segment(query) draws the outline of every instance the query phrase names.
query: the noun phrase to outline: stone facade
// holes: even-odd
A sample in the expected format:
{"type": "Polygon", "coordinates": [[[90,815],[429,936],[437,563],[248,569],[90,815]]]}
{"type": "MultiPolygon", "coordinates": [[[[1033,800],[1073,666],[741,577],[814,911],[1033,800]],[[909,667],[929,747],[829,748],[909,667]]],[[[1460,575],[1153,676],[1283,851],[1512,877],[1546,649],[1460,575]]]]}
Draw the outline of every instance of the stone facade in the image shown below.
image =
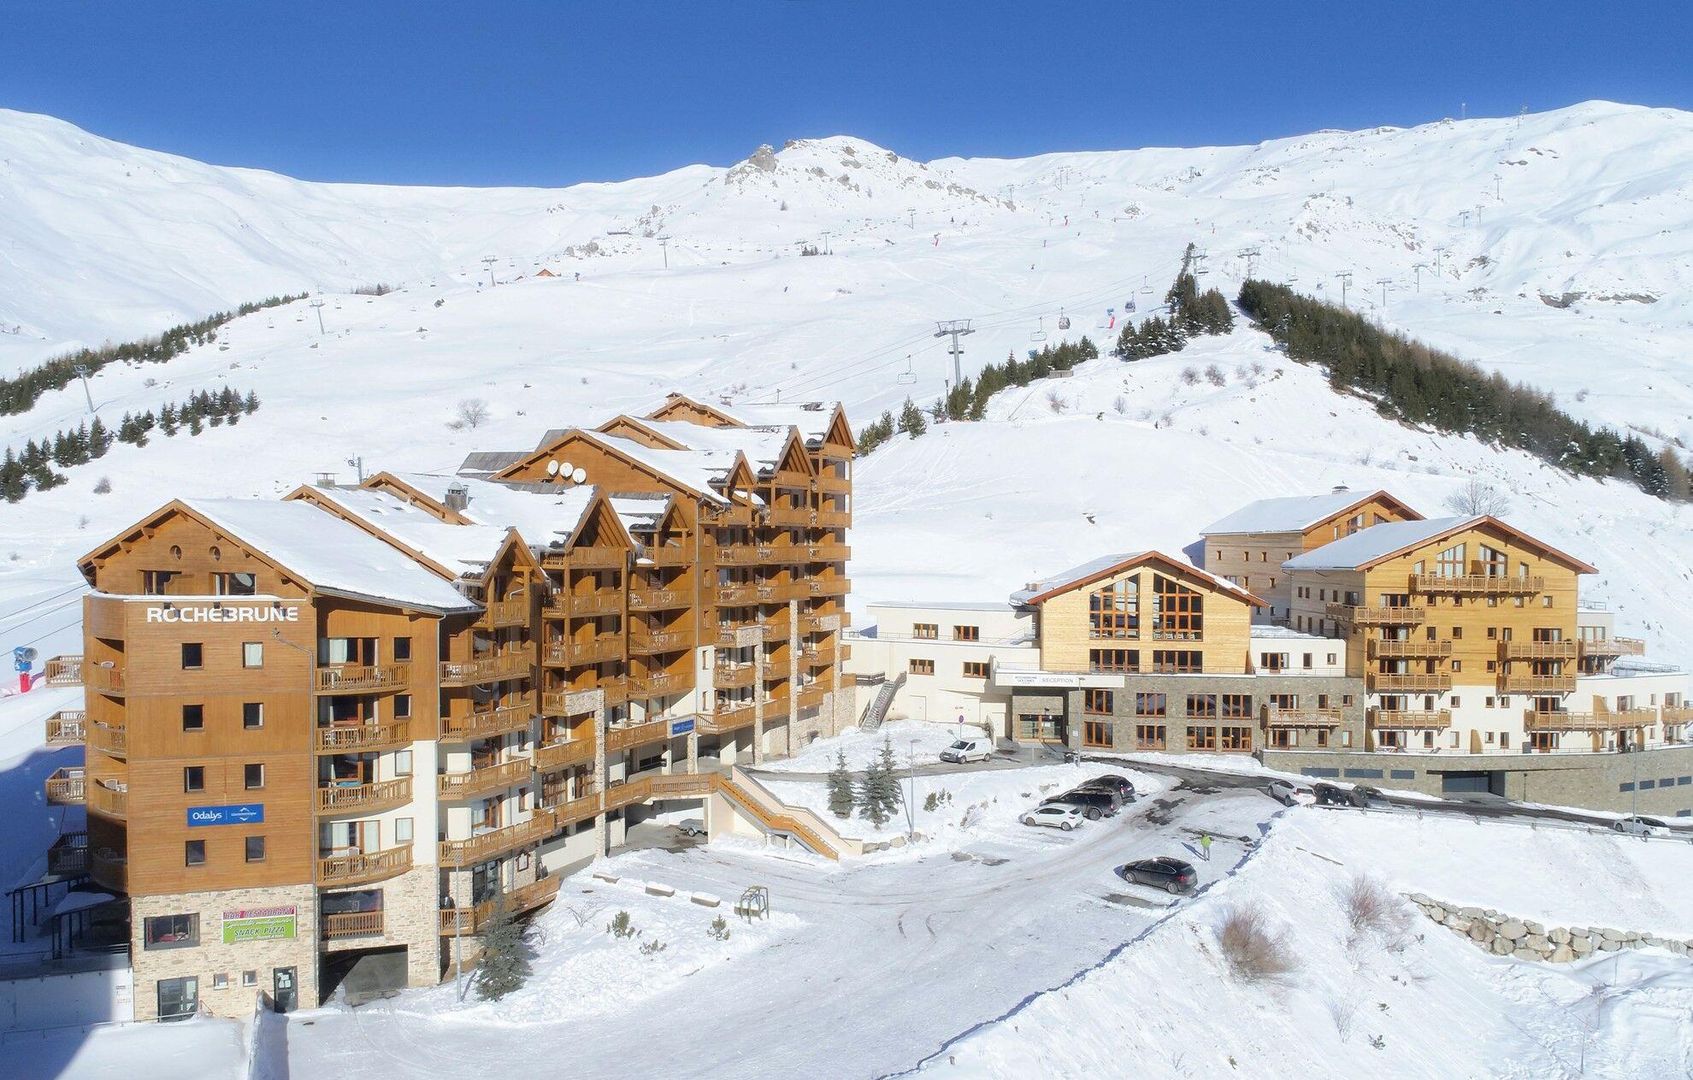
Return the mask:
{"type": "Polygon", "coordinates": [[[1563,963],[1585,958],[1597,952],[1616,952],[1624,949],[1659,948],[1680,956],[1693,955],[1693,941],[1661,937],[1638,931],[1573,926],[1548,928],[1534,920],[1514,918],[1494,910],[1443,903],[1421,894],[1410,894],[1408,898],[1426,917],[1460,935],[1490,954],[1518,959],[1563,963]]]}
{"type": "Polygon", "coordinates": [[[299,885],[183,894],[135,896],[131,899],[134,1012],[136,1020],[152,1020],[158,1017],[158,983],[163,979],[196,978],[201,1010],[221,1017],[245,1017],[251,1013],[257,991],[270,992],[276,969],[294,968],[299,1005],[309,1007],[318,1004],[318,909],[313,885],[299,885]],[[224,913],[293,907],[294,911],[294,936],[224,943],[224,913]],[[145,948],[147,918],[195,914],[198,918],[198,945],[145,948]]]}

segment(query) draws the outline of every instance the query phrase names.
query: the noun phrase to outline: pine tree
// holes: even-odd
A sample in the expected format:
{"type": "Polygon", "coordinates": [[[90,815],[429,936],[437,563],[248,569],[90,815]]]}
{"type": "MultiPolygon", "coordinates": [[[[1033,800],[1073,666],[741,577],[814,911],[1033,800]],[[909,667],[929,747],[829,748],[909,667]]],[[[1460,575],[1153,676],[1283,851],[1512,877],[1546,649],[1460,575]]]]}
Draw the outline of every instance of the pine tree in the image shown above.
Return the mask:
{"type": "Polygon", "coordinates": [[[837,751],[837,760],[835,766],[828,775],[827,784],[829,809],[839,818],[850,818],[855,804],[852,779],[843,751],[837,751]]]}
{"type": "Polygon", "coordinates": [[[915,439],[926,432],[927,424],[921,409],[916,406],[911,399],[907,398],[900,414],[897,431],[907,434],[910,438],[915,439]]]}
{"type": "Polygon", "coordinates": [[[96,416],[88,430],[88,451],[91,459],[102,457],[108,452],[113,440],[111,432],[96,416]]]}
{"type": "Polygon", "coordinates": [[[890,738],[885,738],[883,746],[877,756],[868,766],[859,787],[858,802],[861,814],[878,829],[893,817],[904,800],[895,773],[896,767],[890,738]]]}
{"type": "Polygon", "coordinates": [[[161,407],[159,415],[159,425],[164,434],[168,437],[174,436],[178,429],[178,420],[176,407],[172,404],[167,403],[161,407]]]}
{"type": "Polygon", "coordinates": [[[479,999],[496,1001],[521,987],[532,972],[528,957],[524,926],[515,921],[507,906],[504,893],[494,896],[492,910],[483,933],[483,950],[476,976],[476,988],[479,999]]]}
{"type": "Polygon", "coordinates": [[[203,432],[204,426],[200,414],[196,411],[190,417],[188,424],[188,431],[191,436],[197,436],[203,432]]]}
{"type": "Polygon", "coordinates": [[[258,408],[260,403],[255,391],[249,391],[243,404],[244,411],[248,414],[255,412],[258,408]]]}
{"type": "Polygon", "coordinates": [[[15,503],[22,499],[28,490],[28,482],[25,469],[17,459],[12,449],[8,447],[5,452],[4,460],[0,464],[0,497],[9,503],[15,503]]]}

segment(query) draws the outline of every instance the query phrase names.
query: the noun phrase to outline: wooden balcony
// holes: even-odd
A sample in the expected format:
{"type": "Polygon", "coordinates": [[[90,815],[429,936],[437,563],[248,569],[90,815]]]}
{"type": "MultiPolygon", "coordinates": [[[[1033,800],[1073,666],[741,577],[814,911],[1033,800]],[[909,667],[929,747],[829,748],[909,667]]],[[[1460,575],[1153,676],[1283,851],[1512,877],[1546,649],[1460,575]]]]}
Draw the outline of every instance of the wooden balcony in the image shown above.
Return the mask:
{"type": "Polygon", "coordinates": [[[627,549],[608,547],[580,547],[564,552],[549,552],[543,558],[543,565],[552,568],[568,567],[578,569],[617,569],[626,567],[630,554],[627,549]]]}
{"type": "Polygon", "coordinates": [[[88,810],[118,820],[127,820],[127,790],[112,788],[98,782],[91,782],[86,785],[86,805],[88,810]]]}
{"type": "Polygon", "coordinates": [[[1283,709],[1272,706],[1262,706],[1260,713],[1261,724],[1267,728],[1285,728],[1308,729],[1337,727],[1343,722],[1340,708],[1320,707],[1306,707],[1283,709]]]}
{"type": "Polygon", "coordinates": [[[594,818],[602,812],[601,797],[597,786],[587,785],[578,797],[559,802],[547,808],[548,812],[552,813],[560,828],[594,818]]]}
{"type": "Polygon", "coordinates": [[[1661,711],[1661,718],[1664,724],[1674,724],[1693,723],[1693,705],[1664,705],[1661,711]]]}
{"type": "Polygon", "coordinates": [[[47,685],[68,687],[82,685],[83,656],[76,654],[67,654],[53,657],[46,661],[43,674],[47,685]]]}
{"type": "Polygon", "coordinates": [[[1577,641],[1573,640],[1551,641],[1499,641],[1498,655],[1501,660],[1547,660],[1574,661],[1578,656],[1579,650],[1577,641]]]}
{"type": "Polygon", "coordinates": [[[759,553],[762,549],[749,545],[740,545],[736,544],[708,549],[707,556],[711,561],[724,566],[745,566],[756,565],[762,561],[759,553]]]}
{"type": "Polygon", "coordinates": [[[363,784],[327,784],[316,788],[316,813],[327,815],[350,813],[371,813],[400,806],[412,801],[412,778],[408,776],[386,781],[363,784]]]}
{"type": "Polygon", "coordinates": [[[626,703],[630,698],[629,687],[627,679],[621,675],[607,677],[600,676],[597,688],[603,695],[605,706],[610,707],[626,703]]]}
{"type": "Polygon", "coordinates": [[[81,744],[86,738],[86,710],[60,710],[48,718],[45,723],[45,742],[48,747],[56,747],[81,744]]]}
{"type": "Polygon", "coordinates": [[[639,700],[663,697],[685,692],[692,687],[692,672],[688,671],[679,673],[658,673],[642,675],[631,675],[627,677],[628,699],[639,700]]]}
{"type": "Polygon", "coordinates": [[[600,635],[587,639],[567,639],[547,645],[543,654],[544,661],[548,666],[563,667],[589,665],[623,658],[625,643],[622,635],[613,633],[600,635]]]}
{"type": "Polygon", "coordinates": [[[1391,710],[1372,708],[1367,714],[1369,728],[1380,730],[1445,730],[1451,726],[1452,715],[1449,709],[1429,710],[1391,710]]]}
{"type": "Polygon", "coordinates": [[[636,655],[658,655],[685,650],[692,647],[693,635],[689,630],[653,633],[637,632],[632,634],[629,640],[629,652],[636,655]]]}
{"type": "Polygon", "coordinates": [[[474,711],[466,715],[441,717],[441,740],[445,742],[461,742],[473,739],[487,738],[523,730],[528,726],[535,714],[534,699],[530,698],[490,709],[474,711]]]}
{"type": "Polygon", "coordinates": [[[80,768],[60,768],[46,778],[44,782],[46,801],[56,805],[83,805],[86,799],[86,783],[84,771],[80,768]]]}
{"type": "Polygon", "coordinates": [[[644,545],[637,550],[636,555],[638,561],[649,565],[661,567],[671,567],[692,565],[694,558],[692,546],[673,545],[648,546],[644,545]]]}
{"type": "Polygon", "coordinates": [[[752,686],[755,680],[757,668],[753,663],[719,663],[713,668],[713,680],[716,687],[725,689],[752,686]]]}
{"type": "Polygon", "coordinates": [[[817,479],[817,488],[824,492],[836,494],[850,494],[852,482],[850,477],[821,474],[817,479]]]}
{"type": "Polygon", "coordinates": [[[1423,639],[1396,640],[1385,639],[1372,639],[1369,644],[1369,655],[1371,659],[1442,659],[1452,656],[1453,644],[1450,639],[1429,640],[1423,639]]]}
{"type": "Polygon", "coordinates": [[[633,611],[645,611],[672,610],[691,606],[693,602],[691,591],[677,588],[662,588],[660,589],[631,589],[628,594],[628,606],[633,611]]]}
{"type": "Polygon", "coordinates": [[[586,618],[620,614],[624,611],[624,593],[618,589],[598,589],[600,590],[566,593],[559,594],[567,606],[568,616],[572,618],[586,618]]]}
{"type": "Polygon", "coordinates": [[[821,510],[816,515],[815,524],[827,528],[845,528],[850,526],[852,514],[848,511],[828,510],[821,510]]]}
{"type": "Polygon", "coordinates": [[[754,583],[741,584],[717,587],[714,591],[715,602],[721,606],[743,606],[755,604],[760,602],[759,586],[754,583]]]}
{"type": "Polygon", "coordinates": [[[826,647],[808,646],[803,651],[804,659],[807,665],[814,668],[828,667],[836,663],[839,655],[837,648],[831,645],[826,647]]]}
{"type": "Polygon", "coordinates": [[[358,722],[342,724],[320,725],[316,730],[316,749],[320,752],[375,751],[403,747],[412,741],[409,719],[384,723],[368,723],[358,722]]]}
{"type": "Polygon", "coordinates": [[[115,758],[122,759],[127,758],[127,728],[123,725],[112,725],[101,723],[94,723],[87,726],[87,746],[115,758]]]}
{"type": "Polygon", "coordinates": [[[1524,714],[1524,727],[1526,731],[1602,731],[1627,729],[1648,726],[1657,720],[1656,709],[1633,709],[1625,711],[1570,712],[1561,710],[1551,711],[1526,710],[1524,714]]]}
{"type": "Polygon", "coordinates": [[[87,834],[85,829],[61,835],[47,850],[47,874],[59,877],[78,877],[89,872],[89,850],[87,844],[87,834]]]}
{"type": "Polygon", "coordinates": [[[404,689],[410,682],[411,666],[408,662],[382,665],[341,664],[320,666],[316,672],[315,688],[317,692],[334,694],[404,689]]]}
{"type": "Polygon", "coordinates": [[[89,859],[89,873],[95,883],[118,894],[127,893],[127,854],[108,848],[99,848],[91,852],[89,859]]]}
{"type": "Polygon", "coordinates": [[[842,625],[842,616],[838,613],[821,614],[817,613],[803,613],[799,619],[799,630],[803,633],[811,633],[833,631],[840,629],[842,625]]]}
{"type": "Polygon", "coordinates": [[[548,744],[538,747],[534,752],[534,768],[540,772],[548,772],[579,765],[591,765],[595,759],[595,742],[590,738],[586,738],[548,744]]]}
{"type": "Polygon", "coordinates": [[[778,505],[768,507],[767,520],[772,524],[782,526],[809,526],[819,524],[819,511],[806,506],[797,507],[778,505]]]}
{"type": "Polygon", "coordinates": [[[81,671],[82,680],[87,689],[101,693],[117,696],[125,693],[125,670],[121,667],[100,663],[84,664],[81,671]]]}
{"type": "Polygon", "coordinates": [[[510,851],[538,843],[558,828],[551,810],[537,809],[532,818],[526,821],[490,830],[465,840],[446,840],[439,843],[439,860],[442,867],[461,868],[484,862],[510,851]]]}
{"type": "Polygon", "coordinates": [[[635,777],[622,783],[609,784],[606,789],[604,807],[607,812],[650,799],[653,794],[652,777],[635,777]]]}
{"type": "Polygon", "coordinates": [[[1643,639],[1623,637],[1611,637],[1607,639],[1579,639],[1579,650],[1581,654],[1599,657],[1614,657],[1628,655],[1636,656],[1645,654],[1645,643],[1643,639]]]}
{"type": "Polygon", "coordinates": [[[384,932],[384,911],[379,911],[330,914],[323,915],[321,919],[321,935],[325,940],[365,936],[381,936],[384,932]]]}
{"type": "Polygon", "coordinates": [[[845,544],[816,544],[808,546],[807,553],[809,560],[816,562],[843,562],[851,558],[851,547],[845,544]]]}
{"type": "Polygon", "coordinates": [[[463,662],[442,662],[439,666],[440,685],[444,687],[462,687],[509,679],[528,678],[533,672],[533,659],[526,650],[500,654],[463,662]]]}
{"type": "Polygon", "coordinates": [[[1376,693],[1444,693],[1451,690],[1453,677],[1448,673],[1392,673],[1370,672],[1367,676],[1369,692],[1376,693]]]}
{"type": "Polygon", "coordinates": [[[1426,608],[1420,605],[1385,606],[1353,605],[1330,603],[1326,609],[1329,617],[1356,625],[1403,625],[1420,624],[1426,620],[1426,608]]]}
{"type": "MultiPolygon", "coordinates": [[[[845,596],[851,591],[851,583],[850,579],[835,576],[813,577],[806,582],[807,592],[810,596],[824,595],[833,596],[845,596]]],[[[1155,632],[1153,637],[1160,637],[1159,633],[1155,632]]]]}
{"type": "Polygon", "coordinates": [[[1502,693],[1563,694],[1574,693],[1577,677],[1574,672],[1563,674],[1533,674],[1508,672],[1500,675],[1497,683],[1502,693]]]}
{"type": "Polygon", "coordinates": [[[382,880],[408,871],[413,863],[412,846],[410,842],[390,848],[373,852],[350,851],[320,857],[317,861],[317,880],[319,884],[336,886],[357,884],[382,880]]]}
{"type": "Polygon", "coordinates": [[[438,775],[438,793],[442,799],[466,799],[529,782],[532,777],[532,761],[520,759],[474,769],[465,773],[444,773],[438,775]]]}
{"type": "Polygon", "coordinates": [[[719,706],[712,714],[699,716],[697,723],[698,731],[709,734],[721,734],[751,726],[755,719],[754,705],[750,702],[725,707],[719,706]]]}
{"type": "Polygon", "coordinates": [[[802,709],[818,707],[822,705],[828,692],[826,687],[816,684],[812,684],[802,687],[797,694],[797,707],[802,709]]]}
{"type": "Polygon", "coordinates": [[[607,728],[605,735],[606,748],[609,753],[630,749],[639,746],[667,740],[669,736],[670,719],[666,718],[638,724],[607,728]]]}
{"type": "MultiPolygon", "coordinates": [[[[490,898],[471,907],[442,909],[439,913],[441,935],[474,934],[483,928],[492,916],[496,903],[496,899],[490,898]]],[[[502,899],[508,913],[518,915],[537,909],[555,898],[563,879],[556,876],[550,876],[504,893],[502,899]]]]}
{"type": "Polygon", "coordinates": [[[1502,596],[1533,595],[1544,591],[1544,579],[1540,576],[1516,577],[1512,576],[1473,573],[1450,577],[1428,574],[1410,575],[1410,590],[1424,594],[1460,594],[1502,596]]]}
{"type": "Polygon", "coordinates": [[[530,618],[530,603],[527,597],[489,603],[477,624],[488,629],[497,629],[528,626],[530,618]]]}

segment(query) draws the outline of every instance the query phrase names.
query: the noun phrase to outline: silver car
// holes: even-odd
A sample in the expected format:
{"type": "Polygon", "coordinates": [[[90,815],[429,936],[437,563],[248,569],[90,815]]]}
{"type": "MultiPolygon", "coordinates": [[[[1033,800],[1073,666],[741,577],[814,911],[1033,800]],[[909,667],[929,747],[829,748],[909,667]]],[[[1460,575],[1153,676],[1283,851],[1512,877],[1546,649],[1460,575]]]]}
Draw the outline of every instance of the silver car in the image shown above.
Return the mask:
{"type": "Polygon", "coordinates": [[[1059,828],[1064,831],[1070,831],[1082,824],[1084,819],[1081,809],[1073,805],[1054,803],[1040,806],[1024,813],[1020,819],[1025,826],[1043,826],[1059,828]]]}

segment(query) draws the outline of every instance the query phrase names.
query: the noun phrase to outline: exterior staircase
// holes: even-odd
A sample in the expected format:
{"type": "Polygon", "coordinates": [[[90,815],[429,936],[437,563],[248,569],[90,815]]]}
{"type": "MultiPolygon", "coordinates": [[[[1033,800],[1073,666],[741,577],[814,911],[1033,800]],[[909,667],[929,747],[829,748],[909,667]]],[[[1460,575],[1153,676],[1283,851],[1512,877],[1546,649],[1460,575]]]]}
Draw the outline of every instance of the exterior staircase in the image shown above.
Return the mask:
{"type": "Polygon", "coordinates": [[[878,729],[885,719],[895,697],[906,681],[906,673],[901,672],[894,679],[884,682],[873,699],[867,707],[858,725],[862,731],[872,732],[878,729]]]}
{"type": "Polygon", "coordinates": [[[726,774],[712,774],[712,793],[722,796],[736,813],[756,824],[764,833],[788,836],[814,853],[837,861],[844,855],[862,855],[863,842],[843,836],[817,814],[809,809],[785,804],[742,768],[734,767],[726,774]]]}

